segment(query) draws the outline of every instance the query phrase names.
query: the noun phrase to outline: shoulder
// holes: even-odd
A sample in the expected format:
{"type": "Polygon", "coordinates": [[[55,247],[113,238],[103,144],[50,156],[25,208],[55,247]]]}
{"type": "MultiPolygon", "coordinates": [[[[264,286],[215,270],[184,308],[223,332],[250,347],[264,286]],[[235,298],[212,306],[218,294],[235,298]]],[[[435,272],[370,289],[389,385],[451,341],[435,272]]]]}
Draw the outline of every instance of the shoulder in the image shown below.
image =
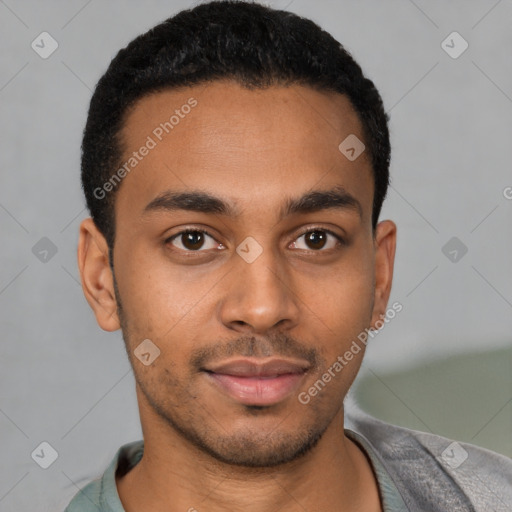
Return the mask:
{"type": "Polygon", "coordinates": [[[101,510],[100,505],[101,496],[102,478],[98,478],[88,483],[83,489],[78,491],[64,511],[65,512],[97,512],[101,510]]]}
{"type": "Polygon", "coordinates": [[[140,460],[143,454],[144,445],[143,441],[136,441],[124,445],[119,448],[111,462],[101,477],[89,482],[84,488],[77,492],[67,507],[64,512],[124,512],[118,494],[115,479],[116,472],[119,474],[124,474],[134,467],[140,460]]]}
{"type": "Polygon", "coordinates": [[[450,510],[478,512],[492,510],[499,512],[510,511],[512,502],[512,459],[486,449],[468,443],[458,442],[433,434],[413,430],[383,422],[365,413],[352,404],[346,412],[346,427],[363,436],[375,451],[402,494],[405,502],[411,504],[411,510],[450,510]]]}

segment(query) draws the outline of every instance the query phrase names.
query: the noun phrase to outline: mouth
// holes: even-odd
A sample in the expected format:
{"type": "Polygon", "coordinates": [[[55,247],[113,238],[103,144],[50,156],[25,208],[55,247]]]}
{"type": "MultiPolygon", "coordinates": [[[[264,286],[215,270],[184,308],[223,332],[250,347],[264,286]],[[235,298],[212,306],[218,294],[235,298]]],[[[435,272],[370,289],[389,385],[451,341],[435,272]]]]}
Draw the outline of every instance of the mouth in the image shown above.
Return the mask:
{"type": "Polygon", "coordinates": [[[202,369],[209,380],[218,390],[236,401],[245,405],[270,406],[281,402],[297,389],[311,365],[305,361],[278,359],[272,359],[262,363],[254,359],[236,359],[217,365],[202,369]]]}

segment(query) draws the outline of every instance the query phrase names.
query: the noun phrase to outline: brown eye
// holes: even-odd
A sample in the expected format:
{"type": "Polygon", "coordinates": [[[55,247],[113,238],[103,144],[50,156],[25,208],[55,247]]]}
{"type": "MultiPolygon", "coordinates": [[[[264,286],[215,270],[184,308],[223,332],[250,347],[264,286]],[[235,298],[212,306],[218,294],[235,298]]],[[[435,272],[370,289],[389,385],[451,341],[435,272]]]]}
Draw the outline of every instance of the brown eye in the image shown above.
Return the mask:
{"type": "Polygon", "coordinates": [[[181,240],[183,245],[186,249],[195,250],[200,249],[204,242],[204,234],[201,232],[195,231],[197,232],[188,232],[181,235],[181,240]]]}
{"type": "Polygon", "coordinates": [[[202,249],[210,249],[223,246],[217,243],[206,231],[195,229],[193,230],[188,230],[180,232],[166,240],[166,243],[170,243],[174,247],[183,251],[192,252],[198,252],[202,249]]]}
{"type": "Polygon", "coordinates": [[[342,238],[329,230],[323,229],[314,229],[306,232],[297,238],[297,241],[293,242],[293,247],[297,249],[311,250],[321,252],[324,250],[334,249],[338,245],[343,245],[344,241],[342,238]],[[299,242],[302,238],[303,242],[299,242]]]}
{"type": "Polygon", "coordinates": [[[319,249],[323,248],[327,240],[327,236],[324,232],[320,231],[311,231],[304,235],[305,237],[305,241],[308,246],[313,249],[319,249]]]}

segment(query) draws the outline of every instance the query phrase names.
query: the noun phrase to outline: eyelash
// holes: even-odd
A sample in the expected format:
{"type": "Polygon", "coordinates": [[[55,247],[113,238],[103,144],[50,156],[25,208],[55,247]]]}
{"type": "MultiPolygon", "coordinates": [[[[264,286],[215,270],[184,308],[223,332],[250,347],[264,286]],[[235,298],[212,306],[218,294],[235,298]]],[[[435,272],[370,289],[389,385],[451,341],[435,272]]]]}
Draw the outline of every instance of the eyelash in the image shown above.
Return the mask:
{"type": "MultiPolygon", "coordinates": [[[[347,245],[345,239],[336,233],[328,229],[319,226],[317,227],[312,227],[298,235],[295,240],[312,232],[319,231],[324,232],[331,235],[336,239],[338,243],[338,247],[347,245]]],[[[164,243],[167,247],[173,240],[184,234],[193,233],[199,232],[207,235],[215,240],[215,237],[210,234],[209,232],[204,229],[200,228],[188,228],[175,234],[165,240],[164,243]]],[[[205,251],[200,249],[196,251],[179,249],[180,248],[175,248],[175,250],[188,253],[200,253],[205,251]]],[[[309,249],[309,252],[328,252],[329,250],[318,249],[320,250],[309,249]]]]}

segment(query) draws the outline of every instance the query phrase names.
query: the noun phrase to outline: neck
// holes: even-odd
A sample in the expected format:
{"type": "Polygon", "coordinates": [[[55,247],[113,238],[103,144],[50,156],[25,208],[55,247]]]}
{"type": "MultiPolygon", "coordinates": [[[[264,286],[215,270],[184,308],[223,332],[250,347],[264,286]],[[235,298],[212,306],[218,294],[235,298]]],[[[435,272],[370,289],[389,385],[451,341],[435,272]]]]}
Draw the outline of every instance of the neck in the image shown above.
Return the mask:
{"type": "Polygon", "coordinates": [[[316,446],[303,456],[291,462],[270,468],[250,468],[222,463],[190,443],[166,424],[153,425],[144,432],[144,454],[140,462],[128,473],[117,480],[118,491],[126,512],[133,512],[137,510],[151,510],[155,512],[201,511],[218,512],[228,510],[243,510],[247,512],[262,512],[270,510],[293,512],[315,510],[351,512],[360,511],[377,512],[382,510],[375,478],[370,464],[361,449],[345,436],[343,428],[343,411],[342,407],[316,446]]]}

